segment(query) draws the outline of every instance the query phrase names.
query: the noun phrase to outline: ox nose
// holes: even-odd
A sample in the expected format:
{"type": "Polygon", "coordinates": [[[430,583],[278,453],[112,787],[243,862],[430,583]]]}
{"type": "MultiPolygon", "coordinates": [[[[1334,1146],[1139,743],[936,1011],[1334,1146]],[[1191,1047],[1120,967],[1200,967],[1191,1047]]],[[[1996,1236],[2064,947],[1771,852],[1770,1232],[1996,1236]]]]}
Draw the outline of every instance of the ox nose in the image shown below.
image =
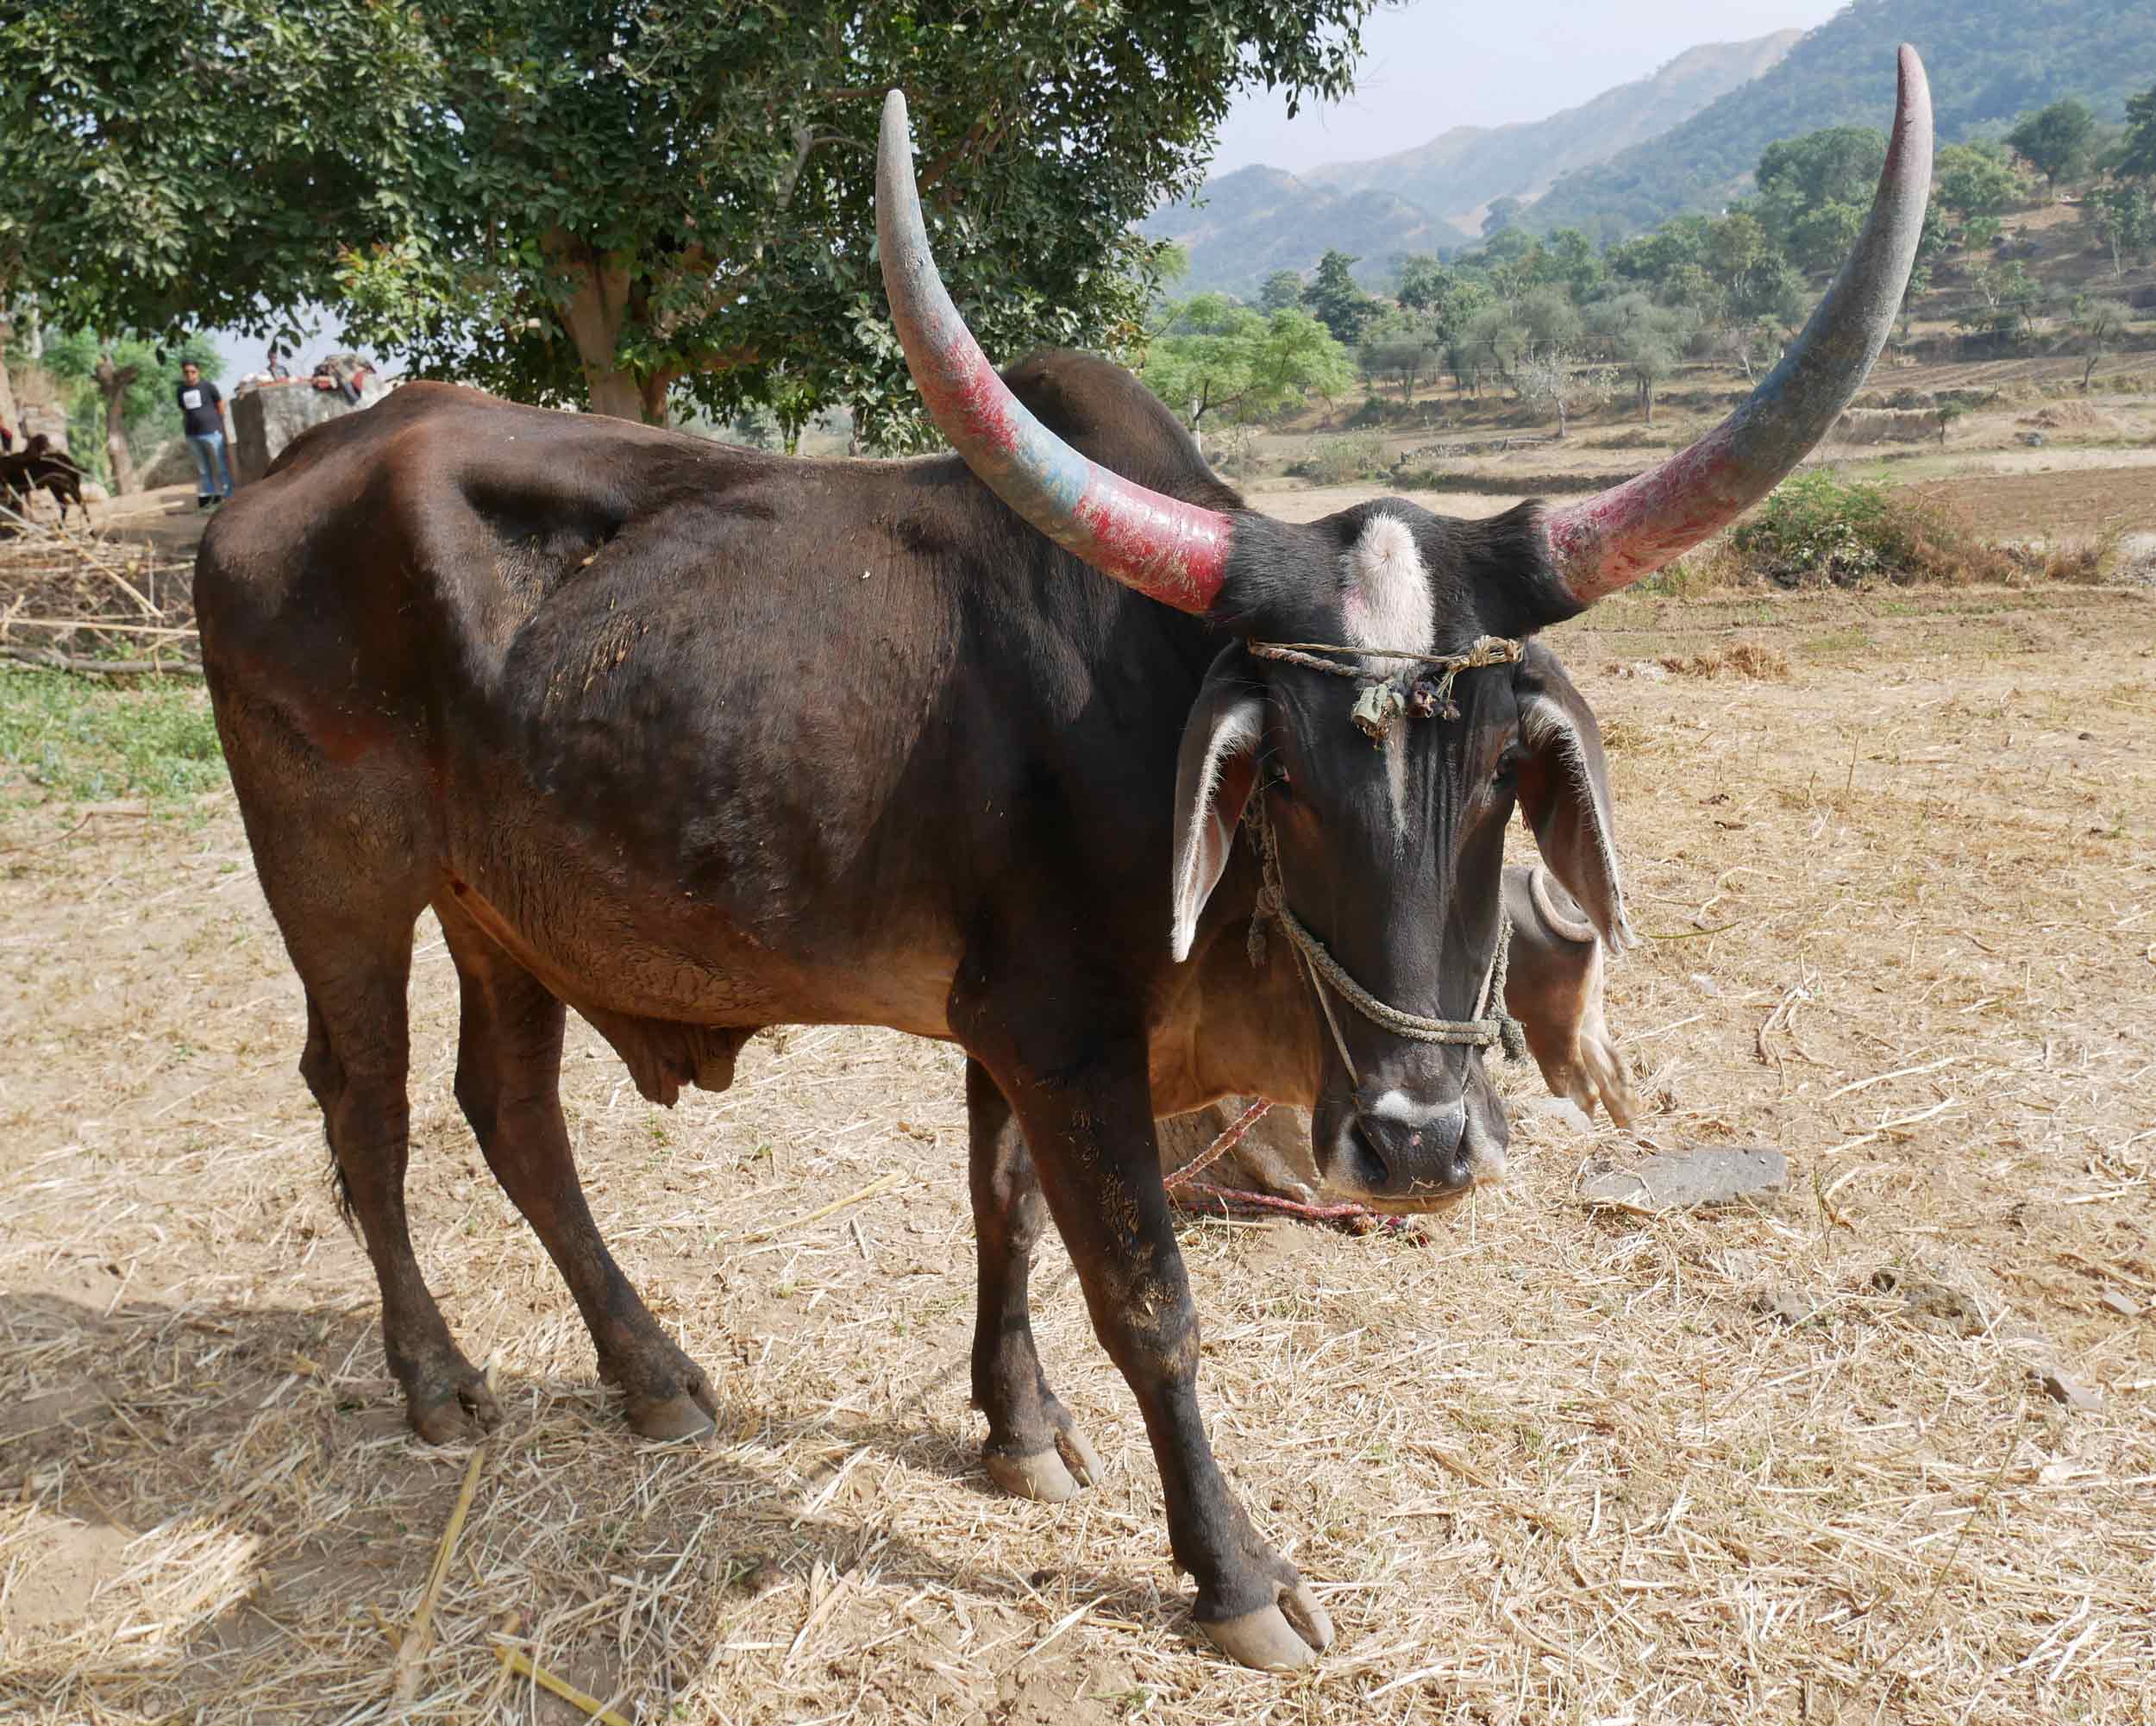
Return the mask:
{"type": "Polygon", "coordinates": [[[1476,1173],[1468,1142],[1468,1113],[1463,1102],[1436,1105],[1412,1105],[1395,1094],[1387,1094],[1369,1108],[1357,1108],[1349,1136],[1357,1180],[1371,1195],[1396,1199],[1429,1199],[1460,1194],[1473,1184],[1476,1173]]]}

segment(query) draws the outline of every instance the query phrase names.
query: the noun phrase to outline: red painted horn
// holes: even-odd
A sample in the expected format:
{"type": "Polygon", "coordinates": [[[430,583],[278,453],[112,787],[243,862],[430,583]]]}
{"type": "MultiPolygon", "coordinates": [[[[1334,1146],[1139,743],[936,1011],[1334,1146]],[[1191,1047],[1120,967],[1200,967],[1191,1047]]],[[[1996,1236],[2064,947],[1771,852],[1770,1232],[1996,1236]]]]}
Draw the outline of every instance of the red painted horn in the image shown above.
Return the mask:
{"type": "Polygon", "coordinates": [[[905,97],[895,89],[886,98],[880,140],[876,206],[881,270],[896,328],[913,379],[934,421],[978,477],[1003,501],[1040,531],[1114,580],[1186,612],[1206,613],[1224,582],[1233,518],[1151,491],[1094,464],[1048,430],[1012,394],[968,330],[943,286],[929,248],[912,174],[910,130],[905,97]]]}
{"type": "Polygon", "coordinates": [[[1582,604],[1592,602],[1648,574],[1731,521],[1773,488],[1821,438],[1862,385],[1896,317],[1914,262],[1929,191],[1933,150],[1932,109],[1926,73],[1915,49],[1904,44],[1900,50],[1896,119],[1872,210],[1852,254],[1790,350],[1748,400],[1710,434],[1660,466],[1581,503],[1548,510],[1542,517],[1563,581],[1582,604]]]}

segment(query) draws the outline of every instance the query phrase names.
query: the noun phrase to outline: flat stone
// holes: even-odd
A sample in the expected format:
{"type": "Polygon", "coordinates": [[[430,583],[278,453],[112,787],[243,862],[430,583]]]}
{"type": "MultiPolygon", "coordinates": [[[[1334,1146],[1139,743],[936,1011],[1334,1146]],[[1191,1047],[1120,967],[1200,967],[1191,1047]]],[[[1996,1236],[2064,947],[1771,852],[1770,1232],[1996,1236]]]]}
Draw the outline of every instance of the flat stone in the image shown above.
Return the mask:
{"type": "Polygon", "coordinates": [[[2117,1289],[2107,1288],[2102,1295],[2103,1304],[2122,1317],[2132,1318],[2139,1316],[2142,1309],[2140,1303],[2129,1295],[2117,1289]]]}
{"type": "Polygon", "coordinates": [[[1788,1170],[1785,1156],[1776,1149],[1710,1149],[1651,1156],[1628,1169],[1606,1165],[1591,1168],[1579,1191],[1587,1204],[1646,1211],[1696,1208],[1780,1193],[1787,1189],[1788,1170]]]}

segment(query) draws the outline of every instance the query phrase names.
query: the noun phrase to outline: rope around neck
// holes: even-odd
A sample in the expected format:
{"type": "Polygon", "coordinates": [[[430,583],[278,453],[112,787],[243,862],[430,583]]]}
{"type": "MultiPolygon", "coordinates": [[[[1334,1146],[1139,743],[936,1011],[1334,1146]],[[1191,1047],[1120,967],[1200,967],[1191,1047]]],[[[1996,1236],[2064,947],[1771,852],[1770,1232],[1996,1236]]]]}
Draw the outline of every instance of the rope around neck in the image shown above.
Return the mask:
{"type": "Polygon", "coordinates": [[[1443,1020],[1412,1014],[1383,1002],[1357,982],[1298,919],[1288,906],[1279,864],[1277,844],[1261,789],[1252,803],[1257,813],[1253,824],[1263,876],[1249,940],[1253,964],[1263,962],[1263,922],[1269,918],[1279,923],[1305,967],[1347,1072],[1358,1086],[1361,1083],[1326,993],[1326,986],[1373,1023],[1401,1037],[1433,1044],[1501,1048],[1508,1059],[1523,1060],[1526,1053],[1523,1026],[1503,1010],[1512,925],[1501,903],[1498,945],[1471,1020],[1443,1020]]]}

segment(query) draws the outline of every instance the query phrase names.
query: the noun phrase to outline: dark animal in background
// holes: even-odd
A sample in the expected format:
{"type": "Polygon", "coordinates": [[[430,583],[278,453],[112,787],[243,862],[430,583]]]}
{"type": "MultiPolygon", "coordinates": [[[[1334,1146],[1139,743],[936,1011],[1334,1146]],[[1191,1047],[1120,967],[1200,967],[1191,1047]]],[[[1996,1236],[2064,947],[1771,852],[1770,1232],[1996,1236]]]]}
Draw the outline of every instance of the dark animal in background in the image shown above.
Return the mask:
{"type": "Polygon", "coordinates": [[[1724,427],[1654,472],[1586,502],[1457,522],[1386,499],[1302,526],[1247,512],[1162,405],[1121,369],[1081,355],[1040,354],[997,375],[967,335],[927,256],[901,100],[887,105],[878,200],[885,281],[917,383],[958,454],[906,462],[808,462],[423,383],[301,436],[209,527],[195,584],[205,672],[261,882],[306,992],[305,1074],[381,1286],[387,1354],[421,1434],[445,1440],[499,1413],[423,1283],[405,1224],[407,979],[415,919],[438,913],[463,991],[456,1093],[491,1168],[555,1258],[639,1432],[683,1436],[710,1426],[712,1385],[657,1325],[611,1258],[581,1196],[556,1092],[566,1002],[612,1042],[648,1097],[726,1085],[746,1037],[774,1022],[869,1022],[958,1042],[967,1050],[980,1281],[973,1380],[1000,1481],[1046,1492],[1089,1472],[1092,1451],[1043,1376],[1026,1315],[1028,1258],[1050,1212],[1077,1267],[1095,1330],[1136,1393],[1165,1487],[1171,1550],[1197,1582],[1196,1622],[1227,1653],[1260,1666],[1307,1662],[1332,1636],[1324,1610],[1233,1499],[1200,1422],[1197,1322],[1161,1182],[1153,1118],[1241,1090],[1313,1106],[1313,1153],[1331,1193],[1399,1210],[1442,1206],[1501,1163],[1507,1129],[1482,1064],[1505,825],[1522,808],[1550,869],[1611,945],[1625,933],[1595,720],[1534,633],[1655,568],[1760,497],[1822,435],[1866,373],[1902,295],[1929,182],[1929,111],[1921,67],[1904,52],[1901,112],[1878,198],[1850,266],[1783,366],[1724,427]],[[1281,915],[1254,970],[1245,939],[1262,889],[1370,1001],[1326,1026],[1281,915]],[[1246,807],[1275,847],[1270,872],[1237,833],[1246,807]]]}
{"type": "Polygon", "coordinates": [[[0,491],[9,508],[26,515],[34,493],[41,490],[48,493],[59,507],[62,524],[66,524],[70,502],[88,518],[89,512],[82,493],[82,470],[64,453],[53,449],[46,434],[30,436],[21,452],[0,458],[0,491]]]}

